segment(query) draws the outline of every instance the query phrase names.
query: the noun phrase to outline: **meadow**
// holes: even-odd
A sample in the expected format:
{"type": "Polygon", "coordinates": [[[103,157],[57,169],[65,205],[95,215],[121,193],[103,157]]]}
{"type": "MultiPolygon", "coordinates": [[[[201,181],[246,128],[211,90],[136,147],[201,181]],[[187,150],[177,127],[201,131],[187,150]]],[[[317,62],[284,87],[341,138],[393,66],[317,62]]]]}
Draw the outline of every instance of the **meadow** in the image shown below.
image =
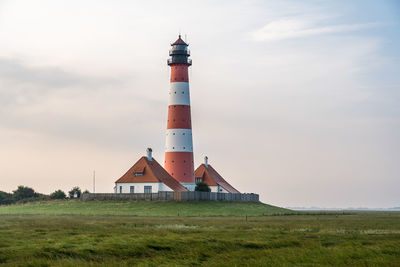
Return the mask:
{"type": "Polygon", "coordinates": [[[0,265],[5,266],[400,266],[400,212],[360,212],[308,214],[298,214],[271,206],[258,203],[248,203],[246,208],[237,203],[218,202],[213,204],[222,205],[211,212],[206,212],[207,208],[201,209],[202,204],[206,207],[213,203],[141,202],[106,202],[104,211],[98,202],[62,201],[36,204],[5,206],[0,206],[0,265]],[[142,205],[145,214],[155,214],[158,216],[145,216],[137,211],[129,213],[123,206],[139,209],[142,205]],[[210,215],[220,208],[225,210],[225,216],[210,215]],[[161,217],[156,207],[161,209],[164,204],[168,210],[161,217]],[[118,208],[113,215],[108,211],[114,205],[118,208]],[[191,206],[197,211],[191,213],[184,210],[191,206]],[[65,211],[59,210],[62,205],[71,207],[65,211]]]}

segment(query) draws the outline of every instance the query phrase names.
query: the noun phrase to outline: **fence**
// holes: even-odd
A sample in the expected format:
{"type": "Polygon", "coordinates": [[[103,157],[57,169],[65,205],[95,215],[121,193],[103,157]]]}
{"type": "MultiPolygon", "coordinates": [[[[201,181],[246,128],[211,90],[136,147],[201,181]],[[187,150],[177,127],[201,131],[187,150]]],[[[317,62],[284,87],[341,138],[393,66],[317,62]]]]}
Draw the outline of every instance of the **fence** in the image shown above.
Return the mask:
{"type": "Polygon", "coordinates": [[[147,193],[83,193],[81,196],[81,200],[85,201],[90,200],[136,200],[159,201],[223,201],[259,201],[259,195],[250,193],[251,194],[240,194],[224,193],[204,192],[200,192],[194,191],[192,192],[169,192],[147,193]]]}

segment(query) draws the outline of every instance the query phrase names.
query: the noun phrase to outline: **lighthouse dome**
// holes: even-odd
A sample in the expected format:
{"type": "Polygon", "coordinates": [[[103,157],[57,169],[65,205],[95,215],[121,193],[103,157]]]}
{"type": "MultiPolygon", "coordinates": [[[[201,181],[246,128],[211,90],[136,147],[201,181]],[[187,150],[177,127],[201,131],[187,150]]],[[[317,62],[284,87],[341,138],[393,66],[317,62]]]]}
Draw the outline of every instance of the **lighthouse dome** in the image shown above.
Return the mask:
{"type": "Polygon", "coordinates": [[[185,43],[187,42],[185,42],[181,39],[181,35],[179,35],[178,39],[172,44],[171,45],[171,46],[178,45],[184,45],[188,46],[189,45],[185,43]]]}

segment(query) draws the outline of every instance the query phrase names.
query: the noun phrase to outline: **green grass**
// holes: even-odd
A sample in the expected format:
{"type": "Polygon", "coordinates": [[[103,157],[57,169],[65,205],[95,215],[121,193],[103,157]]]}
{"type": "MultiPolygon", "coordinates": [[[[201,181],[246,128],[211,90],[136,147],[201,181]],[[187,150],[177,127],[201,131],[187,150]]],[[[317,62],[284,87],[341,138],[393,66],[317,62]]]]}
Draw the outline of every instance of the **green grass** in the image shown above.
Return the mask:
{"type": "Polygon", "coordinates": [[[15,214],[55,215],[107,215],[152,216],[246,216],[256,216],[276,214],[291,213],[290,210],[285,209],[257,202],[230,202],[204,201],[178,202],[170,201],[166,202],[148,201],[88,201],[84,202],[77,200],[71,200],[69,201],[55,201],[39,202],[16,205],[4,206],[0,206],[0,214],[6,214],[10,215],[15,214]]]}
{"type": "Polygon", "coordinates": [[[242,217],[146,217],[124,216],[58,216],[30,215],[18,216],[4,215],[0,216],[0,264],[7,266],[187,266],[400,266],[400,215],[372,214],[368,215],[316,216],[269,216],[249,217],[247,221],[242,217]]]}
{"type": "Polygon", "coordinates": [[[277,208],[258,203],[198,202],[175,203],[171,202],[98,202],[60,201],[14,206],[0,207],[0,266],[7,266],[400,266],[400,212],[358,212],[347,215],[333,213],[283,216],[262,216],[263,211],[275,213],[277,208]],[[183,215],[176,216],[178,209],[183,215]],[[238,216],[227,216],[234,212],[238,216]],[[162,212],[169,216],[160,216],[162,212]],[[194,216],[196,212],[203,216],[194,216]],[[243,216],[252,212],[252,216],[243,216]],[[224,210],[223,214],[215,213],[224,210]],[[196,211],[188,211],[189,207],[196,211]],[[145,217],[139,214],[150,215],[145,217]]]}

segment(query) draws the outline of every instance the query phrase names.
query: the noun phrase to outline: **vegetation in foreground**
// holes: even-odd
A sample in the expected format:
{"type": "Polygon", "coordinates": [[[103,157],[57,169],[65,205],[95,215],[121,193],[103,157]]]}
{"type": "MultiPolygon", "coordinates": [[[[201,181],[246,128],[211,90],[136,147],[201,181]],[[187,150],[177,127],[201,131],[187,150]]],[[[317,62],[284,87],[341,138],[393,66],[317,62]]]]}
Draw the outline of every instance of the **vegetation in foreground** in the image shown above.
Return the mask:
{"type": "Polygon", "coordinates": [[[64,216],[28,215],[21,216],[0,215],[0,264],[7,266],[400,266],[400,213],[378,213],[372,213],[351,215],[275,216],[242,217],[167,217],[105,216],[64,216]]]}
{"type": "MultiPolygon", "coordinates": [[[[18,188],[11,193],[0,191],[0,205],[18,204],[23,203],[42,201],[48,200],[65,199],[68,197],[61,189],[55,191],[49,195],[44,194],[37,192],[32,188],[20,185],[18,188]]],[[[70,198],[79,198],[81,194],[81,189],[76,186],[71,189],[68,193],[70,198]]],[[[88,193],[89,191],[85,189],[84,193],[88,193]]]]}
{"type": "Polygon", "coordinates": [[[194,201],[186,202],[164,201],[91,201],[69,200],[60,200],[56,201],[48,201],[4,206],[0,206],[0,215],[5,214],[9,215],[16,214],[55,215],[103,215],[156,216],[249,216],[255,216],[289,214],[293,213],[292,211],[258,202],[234,202],[212,201],[194,201]]]}

